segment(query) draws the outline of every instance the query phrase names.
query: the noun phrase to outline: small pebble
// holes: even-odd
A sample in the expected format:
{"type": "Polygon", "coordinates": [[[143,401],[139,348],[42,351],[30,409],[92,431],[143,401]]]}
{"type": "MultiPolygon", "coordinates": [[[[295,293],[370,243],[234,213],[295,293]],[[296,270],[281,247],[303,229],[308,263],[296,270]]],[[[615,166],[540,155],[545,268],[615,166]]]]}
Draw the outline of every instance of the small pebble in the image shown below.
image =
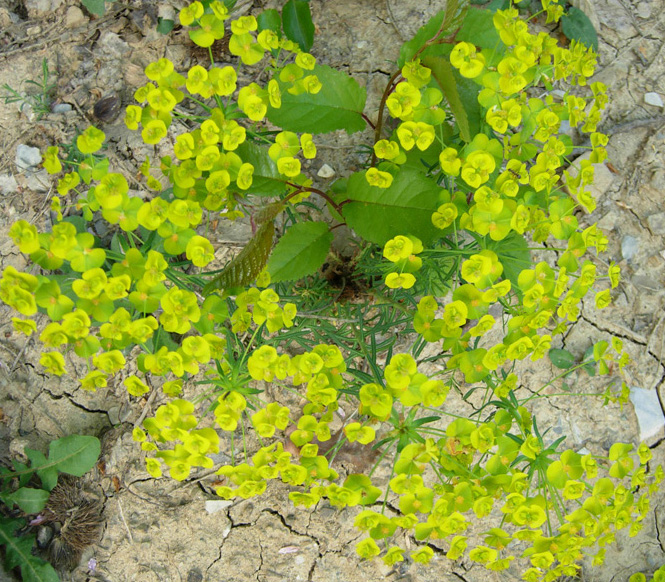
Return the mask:
{"type": "Polygon", "coordinates": [[[663,107],[663,101],[661,97],[658,93],[653,92],[645,93],[644,99],[645,103],[657,107],[663,107]]]}
{"type": "Polygon", "coordinates": [[[631,387],[630,392],[630,399],[634,407],[638,420],[640,432],[640,440],[645,441],[656,436],[662,431],[665,424],[665,418],[661,409],[656,391],[642,388],[631,387]]]}
{"type": "Polygon", "coordinates": [[[0,177],[0,194],[4,194],[4,195],[13,193],[18,190],[18,185],[15,178],[10,174],[2,174],[0,177]]]}
{"type": "Polygon", "coordinates": [[[621,248],[622,256],[627,260],[632,260],[636,255],[639,249],[639,241],[634,237],[630,235],[623,236],[621,243],[621,248]]]}
{"type": "Polygon", "coordinates": [[[47,171],[43,168],[36,170],[30,170],[30,172],[27,176],[26,185],[28,189],[35,192],[44,193],[49,191],[52,186],[50,177],[47,171]]]}
{"type": "Polygon", "coordinates": [[[38,148],[23,144],[19,144],[17,147],[15,160],[17,167],[23,170],[33,168],[39,165],[42,161],[42,157],[38,148]]]}
{"type": "Polygon", "coordinates": [[[32,36],[36,36],[40,34],[41,32],[41,27],[37,26],[33,26],[26,29],[26,34],[28,37],[32,36]]]}
{"type": "Polygon", "coordinates": [[[233,501],[229,500],[207,500],[205,503],[205,509],[209,514],[213,514],[224,509],[225,509],[233,504],[233,501]]]}
{"type": "Polygon", "coordinates": [[[80,26],[86,23],[87,19],[83,12],[79,7],[75,6],[70,6],[67,10],[65,17],[64,23],[65,27],[70,28],[75,28],[80,26]]]}
{"type": "Polygon", "coordinates": [[[665,211],[660,213],[652,214],[647,217],[647,222],[651,231],[655,235],[665,235],[665,211]]]}
{"type": "Polygon", "coordinates": [[[68,103],[60,103],[53,105],[52,109],[53,113],[63,114],[72,111],[72,106],[68,103]]]}
{"type": "Polygon", "coordinates": [[[332,178],[336,173],[334,169],[330,166],[328,164],[324,164],[319,170],[317,173],[317,176],[326,179],[332,178]]]}

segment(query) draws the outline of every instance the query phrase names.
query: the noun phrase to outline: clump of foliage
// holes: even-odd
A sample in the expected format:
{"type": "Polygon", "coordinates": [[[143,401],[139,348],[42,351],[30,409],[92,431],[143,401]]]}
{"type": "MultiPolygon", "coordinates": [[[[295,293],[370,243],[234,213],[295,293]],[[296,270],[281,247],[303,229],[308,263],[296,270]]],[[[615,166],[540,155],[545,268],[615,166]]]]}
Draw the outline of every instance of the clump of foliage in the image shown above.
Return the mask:
{"type": "MultiPolygon", "coordinates": [[[[160,390],[161,405],[133,434],[145,453],[148,474],[183,480],[199,469],[211,469],[222,438],[231,440],[233,463],[219,468],[218,496],[248,498],[264,493],[271,479],[290,485],[293,504],[314,508],[322,499],[336,507],[362,506],[354,524],[368,536],[356,546],[361,558],[380,556],[388,565],[406,559],[399,541],[406,533],[422,543],[409,555],[417,562],[428,563],[437,544],[451,560],[464,556],[492,570],[506,570],[516,557],[526,559],[525,581],[548,580],[575,574],[584,555],[602,564],[606,547],[623,528],[638,533],[664,470],[648,466],[652,453],[646,445],[614,444],[605,457],[559,449],[565,438],[550,439],[529,410],[530,400],[547,397],[544,387],[524,398],[520,391],[519,362],[539,360],[579,316],[583,299],[591,293],[597,309],[607,307],[620,276],[615,263],[600,272],[595,257],[609,242],[597,225],[580,228],[578,214],[593,211],[593,164],[605,160],[607,139],[597,128],[607,101],[606,86],[589,80],[597,63],[594,51],[575,39],[565,48],[545,32],[533,33],[514,5],[482,10],[453,0],[402,47],[397,70],[388,81],[374,124],[364,113],[366,92],[352,77],[317,62],[311,54],[309,8],[304,0],[290,0],[283,9],[231,20],[226,4],[193,2],[179,13],[193,43],[210,50],[210,63],[181,72],[166,58],[146,66],[147,83],[136,91],[124,122],[158,153],[144,161],[137,190],[99,154],[105,135],[90,126],[76,139],[77,154],[62,162],[57,147],[48,148],[44,165],[53,175],[62,172],[52,204],[58,220],[47,233],[21,219],[9,231],[20,250],[31,258],[34,274],[7,267],[0,282],[0,298],[20,313],[15,328],[29,334],[38,329],[32,315],[46,313],[51,322],[40,330],[43,368],[57,376],[66,372],[64,352],[72,352],[89,364],[81,389],[101,390],[131,362],[139,369],[122,380],[132,399],[160,390]],[[350,133],[372,129],[367,167],[321,191],[303,172],[303,161],[317,158],[315,135],[343,129],[350,133]],[[336,224],[348,224],[362,241],[352,266],[363,293],[353,301],[339,302],[319,270],[328,259],[335,226],[322,217],[324,204],[336,224]],[[220,271],[209,270],[216,250],[206,235],[214,223],[250,216],[255,235],[239,255],[220,271]],[[333,460],[349,442],[372,452],[373,468],[340,477],[333,460]],[[572,140],[560,131],[562,121],[590,136],[591,156],[571,172],[572,140]],[[479,411],[467,418],[445,404],[451,389],[480,400],[479,411]],[[210,47],[230,33],[228,48],[238,65],[217,65],[210,47]],[[258,66],[270,80],[239,87],[237,69],[258,66]],[[87,229],[98,220],[110,224],[114,235],[106,244],[87,229]],[[246,436],[251,427],[262,445],[250,453],[246,436]],[[476,522],[488,525],[474,541],[466,532],[476,522]],[[411,340],[407,350],[395,352],[397,335],[411,340]],[[285,228],[273,249],[277,217],[285,228]],[[375,470],[387,466],[387,479],[377,480],[375,470]],[[533,260],[534,253],[551,253],[550,260],[533,260]],[[330,426],[342,418],[342,428],[333,435],[330,426]],[[293,404],[292,395],[306,399],[303,406],[293,404]],[[280,396],[268,399],[267,384],[280,396]]],[[[600,341],[579,367],[621,371],[629,359],[619,338],[600,341]]],[[[599,402],[626,402],[629,390],[625,383],[599,394],[599,402]]],[[[563,6],[544,0],[543,12],[548,24],[561,18],[563,6]]]]}
{"type": "Polygon", "coordinates": [[[46,508],[51,493],[58,483],[59,473],[80,477],[93,467],[100,455],[100,444],[97,438],[90,436],[72,435],[50,442],[48,458],[40,451],[29,449],[24,450],[28,459],[28,464],[14,460],[14,471],[0,466],[0,547],[4,548],[5,566],[8,570],[20,568],[22,580],[34,582],[56,582],[60,579],[52,565],[32,553],[36,542],[34,534],[18,535],[27,527],[26,519],[20,515],[32,515],[39,514],[46,508]],[[40,480],[41,487],[30,486],[32,480],[35,476],[40,480]],[[21,513],[16,513],[15,505],[21,513]]]}
{"type": "Polygon", "coordinates": [[[51,105],[53,101],[53,92],[56,86],[52,79],[52,75],[47,61],[44,57],[42,61],[42,73],[41,78],[36,80],[32,79],[25,81],[25,84],[30,86],[30,90],[24,92],[14,89],[9,85],[5,83],[2,88],[4,90],[4,94],[0,96],[6,104],[19,102],[21,112],[27,105],[35,112],[37,121],[51,112],[51,105]]]}

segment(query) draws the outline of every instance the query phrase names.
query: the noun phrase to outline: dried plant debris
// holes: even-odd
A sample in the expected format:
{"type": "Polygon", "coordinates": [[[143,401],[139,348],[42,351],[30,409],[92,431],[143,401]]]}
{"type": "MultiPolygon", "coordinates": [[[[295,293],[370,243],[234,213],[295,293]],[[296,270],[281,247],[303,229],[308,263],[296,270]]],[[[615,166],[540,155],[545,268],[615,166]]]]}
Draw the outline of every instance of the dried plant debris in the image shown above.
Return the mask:
{"type": "Polygon", "coordinates": [[[52,491],[44,511],[37,540],[44,551],[45,558],[58,570],[72,570],[77,567],[85,550],[99,540],[103,524],[101,503],[83,491],[80,479],[61,474],[58,484],[52,491]]]}

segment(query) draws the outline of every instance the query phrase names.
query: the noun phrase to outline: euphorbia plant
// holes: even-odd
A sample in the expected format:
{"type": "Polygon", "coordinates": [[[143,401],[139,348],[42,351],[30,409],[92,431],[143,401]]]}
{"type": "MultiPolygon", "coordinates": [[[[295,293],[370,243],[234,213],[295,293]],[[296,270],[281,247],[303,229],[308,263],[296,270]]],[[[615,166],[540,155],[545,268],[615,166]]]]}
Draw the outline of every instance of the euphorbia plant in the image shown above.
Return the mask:
{"type": "MultiPolygon", "coordinates": [[[[139,372],[123,379],[132,398],[160,389],[162,404],[133,434],[145,453],[148,473],[183,480],[199,467],[211,468],[222,439],[231,439],[234,463],[220,468],[219,496],[248,498],[263,493],[272,478],[292,486],[291,501],[311,508],[324,498],[335,507],[363,505],[354,523],[369,536],[356,546],[360,557],[382,556],[387,564],[405,559],[396,541],[405,532],[441,547],[452,560],[464,555],[492,570],[505,570],[516,556],[529,560],[524,580],[550,580],[575,573],[583,555],[602,563],[605,546],[621,528],[637,534],[663,470],[647,471],[651,453],[646,445],[615,444],[605,457],[559,448],[565,437],[552,442],[528,409],[530,399],[545,397],[544,387],[527,397],[519,395],[519,360],[539,360],[579,316],[582,299],[594,289],[596,307],[606,307],[620,275],[614,263],[601,275],[590,251],[603,252],[608,240],[595,225],[582,229],[576,216],[593,210],[593,163],[604,161],[607,137],[596,130],[608,98],[603,83],[587,83],[597,62],[593,50],[574,40],[565,48],[545,32],[534,34],[513,5],[492,11],[452,1],[401,48],[398,70],[389,80],[373,122],[365,113],[365,92],[350,76],[318,63],[310,53],[306,2],[290,0],[284,9],[231,20],[226,3],[194,2],[179,14],[194,43],[210,50],[210,65],[198,64],[182,75],[168,58],[150,64],[125,118],[127,127],[170,154],[145,160],[141,192],[130,192],[128,180],[98,154],[105,136],[93,127],[80,134],[52,205],[59,219],[49,233],[19,220],[9,233],[39,269],[35,275],[6,268],[0,286],[0,298],[26,317],[45,311],[51,320],[39,337],[48,349],[41,362],[53,374],[65,372],[64,351],[72,350],[88,362],[90,372],[79,381],[85,390],[104,388],[135,354],[139,372]],[[315,135],[341,129],[351,133],[371,128],[368,166],[321,191],[302,173],[302,161],[316,157],[315,135]],[[361,302],[334,303],[320,273],[341,222],[355,230],[361,248],[351,262],[368,293],[361,302]],[[205,271],[214,258],[209,225],[246,215],[252,220],[253,238],[221,272],[205,271]],[[334,459],[349,442],[367,447],[374,468],[340,477],[334,459]],[[591,157],[569,172],[573,141],[559,130],[563,121],[590,135],[591,157]],[[482,394],[480,410],[466,418],[445,405],[450,389],[482,394]],[[230,31],[229,50],[243,64],[217,65],[209,47],[230,31]],[[237,67],[257,66],[270,80],[238,87],[237,67]],[[101,218],[114,227],[109,244],[87,232],[87,224],[101,218]],[[437,370],[423,373],[423,349],[433,343],[437,370]],[[474,519],[489,524],[478,539],[464,535],[474,519]],[[396,329],[412,343],[406,352],[393,353],[396,329]],[[284,396],[271,403],[264,394],[265,382],[282,388],[284,396]],[[545,242],[554,256],[536,263],[531,256],[545,242]],[[251,425],[261,445],[250,452],[245,434],[251,425]],[[284,217],[281,237],[273,249],[277,216],[284,217]],[[297,410],[287,395],[305,397],[297,410]],[[242,435],[242,452],[235,452],[235,435],[242,435]],[[298,315],[318,301],[317,312],[298,315]],[[384,478],[375,478],[376,468],[386,466],[384,478]],[[325,204],[334,223],[322,218],[325,204]]],[[[597,362],[600,374],[628,363],[620,338],[598,343],[584,367],[597,362]]],[[[44,165],[54,174],[62,170],[57,148],[49,149],[44,165]]],[[[626,402],[627,386],[607,390],[604,401],[626,402]]],[[[419,545],[411,559],[426,563],[433,555],[432,545],[419,545]]],[[[561,17],[561,5],[543,2],[547,23],[561,17]]],[[[16,329],[30,334],[36,327],[31,319],[15,318],[16,329]]]]}

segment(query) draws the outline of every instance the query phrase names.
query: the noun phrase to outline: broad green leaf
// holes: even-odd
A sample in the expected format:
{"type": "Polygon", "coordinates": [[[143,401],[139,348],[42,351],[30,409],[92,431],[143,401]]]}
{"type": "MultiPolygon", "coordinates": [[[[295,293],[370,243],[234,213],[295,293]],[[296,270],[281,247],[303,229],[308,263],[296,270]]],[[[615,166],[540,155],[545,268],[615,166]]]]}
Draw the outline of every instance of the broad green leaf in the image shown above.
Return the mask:
{"type": "Polygon", "coordinates": [[[257,17],[258,29],[260,31],[267,30],[271,30],[281,36],[281,29],[282,23],[280,15],[278,11],[274,9],[266,9],[257,17]]]}
{"type": "Polygon", "coordinates": [[[532,267],[532,262],[527,243],[523,236],[515,232],[511,232],[507,237],[500,241],[489,241],[486,248],[495,252],[504,269],[503,277],[511,282],[512,288],[517,294],[521,296],[518,284],[519,273],[523,270],[532,267]]]}
{"type": "Polygon", "coordinates": [[[43,509],[47,502],[49,497],[49,492],[44,490],[25,487],[22,487],[8,495],[5,496],[5,499],[16,504],[25,514],[37,514],[43,509]]]}
{"type": "Polygon", "coordinates": [[[90,13],[100,17],[104,15],[105,11],[105,0],[82,0],[82,3],[85,7],[90,13]]]}
{"type": "Polygon", "coordinates": [[[221,290],[244,286],[254,281],[265,265],[272,247],[274,232],[274,220],[269,220],[261,225],[254,236],[234,259],[226,265],[222,272],[207,284],[203,289],[203,295],[208,295],[217,290],[221,290]]]}
{"type": "Polygon", "coordinates": [[[348,184],[348,197],[351,201],[343,206],[343,214],[349,227],[366,240],[381,245],[397,235],[412,235],[418,237],[426,246],[441,232],[432,225],[431,217],[438,207],[441,189],[421,172],[410,170],[403,170],[398,173],[390,187],[385,190],[368,184],[363,171],[350,176],[348,184]]]}
{"type": "Polygon", "coordinates": [[[57,483],[58,471],[55,466],[49,466],[46,457],[39,451],[26,448],[25,452],[33,467],[39,467],[37,473],[45,489],[51,491],[57,483]]]}
{"type": "Polygon", "coordinates": [[[243,161],[254,165],[254,171],[252,184],[246,192],[250,194],[265,196],[277,196],[287,191],[286,178],[278,172],[275,162],[269,157],[267,148],[251,142],[246,141],[237,148],[236,153],[241,157],[243,161]]]}
{"type": "Polygon", "coordinates": [[[575,7],[570,7],[567,12],[561,19],[562,30],[564,34],[568,39],[578,41],[589,47],[593,48],[597,53],[598,49],[598,38],[597,33],[589,17],[581,10],[575,7]]]}
{"type": "Polygon", "coordinates": [[[296,224],[290,228],[279,241],[275,247],[267,264],[267,268],[271,276],[271,281],[276,282],[296,280],[316,272],[324,262],[329,252],[333,237],[327,224],[323,222],[307,222],[296,224]]]}
{"type": "Polygon", "coordinates": [[[61,472],[67,473],[79,477],[83,475],[95,465],[100,453],[100,442],[95,436],[71,435],[51,442],[49,446],[49,464],[54,463],[56,468],[61,472]]]}
{"type": "Polygon", "coordinates": [[[432,75],[437,82],[450,106],[452,112],[459,128],[460,137],[468,144],[472,138],[466,106],[471,104],[466,103],[461,100],[458,88],[457,78],[454,74],[453,69],[447,57],[438,57],[428,56],[423,59],[423,65],[431,69],[432,75]]]}
{"type": "Polygon", "coordinates": [[[502,45],[499,35],[494,26],[493,22],[494,12],[487,9],[479,9],[471,7],[466,13],[460,29],[455,36],[455,42],[463,41],[470,42],[479,47],[490,49],[496,49],[502,45]]]}
{"type": "Polygon", "coordinates": [[[570,352],[564,349],[553,348],[549,350],[548,355],[553,365],[558,368],[563,369],[568,369],[572,367],[575,363],[575,356],[570,352]]]}
{"type": "Polygon", "coordinates": [[[301,0],[289,0],[284,6],[282,10],[282,19],[284,32],[287,38],[298,44],[303,51],[308,52],[312,47],[314,36],[314,27],[308,2],[301,0]]]}
{"type": "Polygon", "coordinates": [[[158,33],[165,35],[170,33],[173,29],[176,23],[172,20],[160,17],[158,17],[158,23],[156,29],[158,33]]]}
{"type": "Polygon", "coordinates": [[[21,519],[8,519],[0,516],[0,545],[5,547],[5,568],[9,570],[20,566],[23,582],[59,582],[59,577],[52,566],[37,556],[32,555],[32,549],[35,543],[35,534],[16,537],[16,531],[25,525],[25,521],[21,519]]]}
{"type": "Polygon", "coordinates": [[[322,84],[321,90],[316,94],[303,93],[299,95],[293,95],[287,92],[288,85],[282,83],[282,100],[281,107],[277,109],[270,107],[266,116],[270,122],[286,130],[297,132],[322,133],[343,129],[350,133],[360,131],[366,128],[366,123],[362,117],[367,92],[350,76],[327,66],[317,65],[312,72],[322,84]]]}

